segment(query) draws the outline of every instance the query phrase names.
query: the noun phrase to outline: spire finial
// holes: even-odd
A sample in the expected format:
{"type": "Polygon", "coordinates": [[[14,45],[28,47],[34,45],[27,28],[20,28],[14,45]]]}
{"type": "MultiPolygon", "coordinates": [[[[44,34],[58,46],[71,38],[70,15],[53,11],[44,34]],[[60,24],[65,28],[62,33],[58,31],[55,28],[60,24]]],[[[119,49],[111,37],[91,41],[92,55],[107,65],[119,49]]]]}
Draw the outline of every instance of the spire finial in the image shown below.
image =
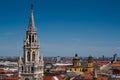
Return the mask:
{"type": "Polygon", "coordinates": [[[33,10],[33,4],[31,4],[31,10],[33,10]]]}
{"type": "Polygon", "coordinates": [[[30,18],[28,29],[28,31],[36,31],[35,27],[34,22],[33,9],[33,4],[31,4],[31,7],[30,18]]]}

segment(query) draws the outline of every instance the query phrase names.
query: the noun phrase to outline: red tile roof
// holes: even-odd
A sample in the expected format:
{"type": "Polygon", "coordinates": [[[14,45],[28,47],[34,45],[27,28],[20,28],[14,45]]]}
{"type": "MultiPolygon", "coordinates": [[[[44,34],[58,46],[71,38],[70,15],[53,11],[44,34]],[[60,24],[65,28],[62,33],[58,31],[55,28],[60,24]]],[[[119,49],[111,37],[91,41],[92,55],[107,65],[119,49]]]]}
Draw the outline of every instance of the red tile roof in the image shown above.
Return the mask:
{"type": "Polygon", "coordinates": [[[115,67],[120,67],[120,63],[114,63],[110,66],[115,67]]]}
{"type": "Polygon", "coordinates": [[[51,76],[44,76],[44,79],[42,80],[53,80],[55,79],[51,76]]]}
{"type": "MultiPolygon", "coordinates": [[[[88,79],[93,79],[93,76],[91,74],[87,73],[83,73],[82,75],[81,73],[81,76],[86,77],[88,79]]],[[[105,77],[102,77],[100,76],[96,79],[99,80],[109,80],[105,77]]]]}
{"type": "Polygon", "coordinates": [[[107,78],[103,77],[98,77],[97,80],[109,80],[107,78]]]}
{"type": "Polygon", "coordinates": [[[97,61],[93,63],[96,64],[100,66],[105,65],[109,63],[109,61],[97,61]]]}
{"type": "Polygon", "coordinates": [[[18,77],[7,77],[3,80],[18,80],[18,77]]]}
{"type": "Polygon", "coordinates": [[[62,76],[58,75],[56,76],[44,76],[44,79],[42,80],[57,80],[53,77],[55,77],[59,80],[62,80],[62,76]]]}
{"type": "Polygon", "coordinates": [[[80,75],[89,79],[92,79],[94,77],[90,74],[88,73],[84,73],[80,75]]]}

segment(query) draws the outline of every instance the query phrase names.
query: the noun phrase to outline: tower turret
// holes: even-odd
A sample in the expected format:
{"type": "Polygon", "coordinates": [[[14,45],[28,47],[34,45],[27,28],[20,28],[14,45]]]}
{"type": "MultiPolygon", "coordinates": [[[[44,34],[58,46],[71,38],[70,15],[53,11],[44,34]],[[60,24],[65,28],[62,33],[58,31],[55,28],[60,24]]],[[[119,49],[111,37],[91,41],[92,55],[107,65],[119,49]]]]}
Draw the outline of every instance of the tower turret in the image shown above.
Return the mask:
{"type": "Polygon", "coordinates": [[[93,70],[93,60],[92,56],[89,56],[88,59],[88,72],[92,72],[93,70]]]}
{"type": "Polygon", "coordinates": [[[94,69],[93,74],[93,80],[97,80],[97,71],[98,70],[94,69]]]}
{"type": "Polygon", "coordinates": [[[81,65],[80,62],[80,58],[76,52],[74,59],[73,57],[73,66],[80,66],[81,65]]]}
{"type": "Polygon", "coordinates": [[[21,76],[22,68],[22,60],[21,56],[19,56],[18,65],[18,79],[21,80],[21,76]]]}

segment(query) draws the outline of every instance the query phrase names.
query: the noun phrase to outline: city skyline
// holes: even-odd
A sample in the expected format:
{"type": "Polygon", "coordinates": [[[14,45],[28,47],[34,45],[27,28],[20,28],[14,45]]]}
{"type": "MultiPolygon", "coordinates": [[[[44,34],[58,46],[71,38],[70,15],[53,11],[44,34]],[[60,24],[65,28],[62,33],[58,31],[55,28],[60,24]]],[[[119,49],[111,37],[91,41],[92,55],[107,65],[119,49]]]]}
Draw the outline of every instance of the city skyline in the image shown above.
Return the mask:
{"type": "Polygon", "coordinates": [[[19,56],[19,54],[23,55],[23,41],[25,38],[25,33],[28,27],[30,12],[30,4],[33,3],[34,5],[34,10],[35,24],[37,29],[38,35],[40,42],[40,53],[44,55],[45,57],[48,56],[74,56],[75,53],[78,53],[79,56],[86,56],[86,57],[90,55],[95,56],[100,56],[104,55],[107,56],[111,56],[116,53],[119,54],[120,52],[120,9],[120,4],[119,6],[120,1],[116,0],[115,1],[111,0],[98,0],[100,1],[92,0],[87,0],[83,1],[75,0],[57,0],[59,1],[54,0],[48,1],[50,0],[20,0],[22,1],[16,0],[11,1],[7,0],[1,1],[0,2],[0,11],[1,9],[0,18],[0,29],[1,35],[0,44],[1,44],[0,49],[0,56],[19,56]]]}

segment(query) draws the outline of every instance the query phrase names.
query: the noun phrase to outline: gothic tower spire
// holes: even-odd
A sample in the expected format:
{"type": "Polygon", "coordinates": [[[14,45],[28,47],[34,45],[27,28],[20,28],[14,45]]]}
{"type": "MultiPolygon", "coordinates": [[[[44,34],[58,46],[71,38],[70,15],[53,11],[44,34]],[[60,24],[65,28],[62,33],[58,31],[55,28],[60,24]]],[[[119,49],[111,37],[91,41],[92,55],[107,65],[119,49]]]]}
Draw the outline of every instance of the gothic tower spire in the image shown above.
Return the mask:
{"type": "Polygon", "coordinates": [[[28,28],[28,31],[36,31],[34,21],[33,8],[33,4],[31,4],[31,8],[30,17],[28,28]]]}
{"type": "Polygon", "coordinates": [[[24,41],[23,52],[24,50],[23,59],[24,60],[22,64],[19,65],[19,78],[22,80],[43,80],[43,65],[44,67],[43,63],[44,64],[39,58],[39,50],[40,46],[37,35],[37,29],[36,31],[34,22],[33,9],[33,4],[31,4],[31,8],[30,17],[28,28],[26,32],[26,37],[24,41]]]}

